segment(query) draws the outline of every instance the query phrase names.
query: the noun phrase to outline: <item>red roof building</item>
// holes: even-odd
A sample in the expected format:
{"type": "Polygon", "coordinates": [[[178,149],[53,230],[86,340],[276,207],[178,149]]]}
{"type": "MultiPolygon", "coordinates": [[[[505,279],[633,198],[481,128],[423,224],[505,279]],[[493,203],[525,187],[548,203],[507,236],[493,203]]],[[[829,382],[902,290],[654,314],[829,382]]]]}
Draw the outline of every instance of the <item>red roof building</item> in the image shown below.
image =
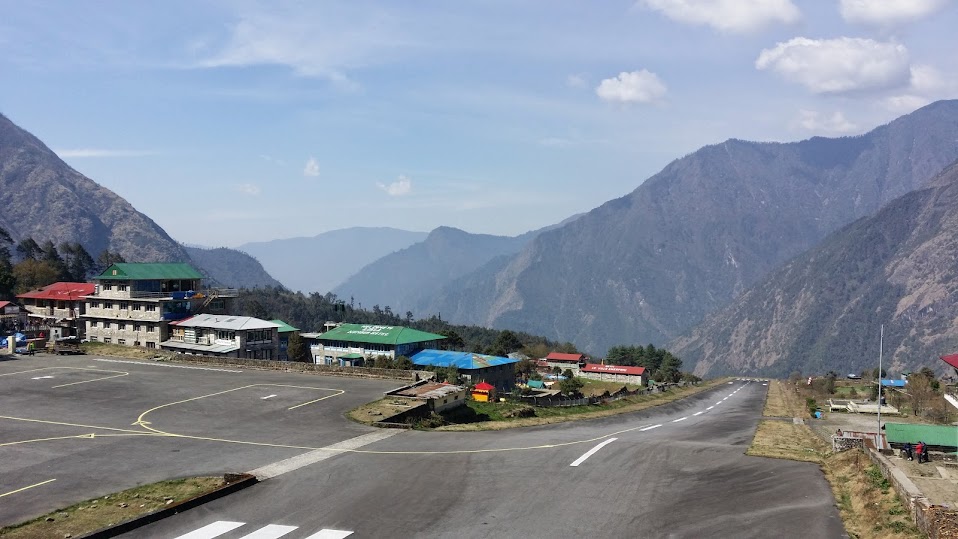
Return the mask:
{"type": "Polygon", "coordinates": [[[46,328],[52,337],[78,336],[82,337],[84,333],[84,325],[78,321],[85,311],[85,305],[84,296],[95,294],[95,284],[91,283],[65,282],[58,282],[36,290],[17,295],[27,311],[31,321],[29,325],[33,330],[42,330],[46,328]]]}
{"type": "Polygon", "coordinates": [[[552,352],[547,355],[545,359],[547,362],[576,363],[580,363],[585,360],[585,356],[582,354],[574,354],[566,353],[552,352]]]}
{"type": "Polygon", "coordinates": [[[613,365],[595,364],[587,364],[580,368],[580,376],[587,378],[605,381],[610,381],[644,385],[647,383],[647,369],[643,367],[613,365]]]}
{"type": "Polygon", "coordinates": [[[495,386],[492,385],[483,381],[475,385],[474,387],[476,390],[491,391],[496,390],[495,386]]]}
{"type": "Polygon", "coordinates": [[[64,301],[79,301],[83,296],[92,295],[95,290],[95,284],[91,283],[58,282],[37,290],[18,295],[17,298],[26,299],[64,301]]]}
{"type": "Polygon", "coordinates": [[[643,376],[646,371],[646,367],[623,366],[615,365],[591,364],[587,364],[580,370],[583,372],[590,372],[616,374],[621,374],[635,376],[643,376]]]}
{"type": "Polygon", "coordinates": [[[954,354],[940,356],[940,359],[952,367],[958,370],[958,353],[954,354]]]}

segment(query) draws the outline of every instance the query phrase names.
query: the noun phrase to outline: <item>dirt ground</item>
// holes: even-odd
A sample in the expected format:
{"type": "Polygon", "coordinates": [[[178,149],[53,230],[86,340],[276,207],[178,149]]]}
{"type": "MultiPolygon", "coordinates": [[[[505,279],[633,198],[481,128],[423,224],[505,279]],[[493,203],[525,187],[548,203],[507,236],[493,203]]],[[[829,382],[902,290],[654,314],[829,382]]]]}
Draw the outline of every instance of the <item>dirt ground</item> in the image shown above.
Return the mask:
{"type": "MultiPolygon", "coordinates": [[[[947,506],[953,509],[958,508],[958,464],[954,461],[941,461],[941,455],[931,454],[932,462],[920,464],[915,461],[909,461],[900,458],[897,454],[889,457],[889,460],[909,477],[928,499],[933,504],[947,506]]],[[[853,414],[838,412],[826,413],[824,420],[807,419],[814,432],[830,444],[831,437],[838,429],[854,431],[875,432],[878,426],[877,417],[872,414],[853,414]]],[[[904,422],[913,422],[912,418],[900,416],[883,416],[881,421],[904,422]]]]}

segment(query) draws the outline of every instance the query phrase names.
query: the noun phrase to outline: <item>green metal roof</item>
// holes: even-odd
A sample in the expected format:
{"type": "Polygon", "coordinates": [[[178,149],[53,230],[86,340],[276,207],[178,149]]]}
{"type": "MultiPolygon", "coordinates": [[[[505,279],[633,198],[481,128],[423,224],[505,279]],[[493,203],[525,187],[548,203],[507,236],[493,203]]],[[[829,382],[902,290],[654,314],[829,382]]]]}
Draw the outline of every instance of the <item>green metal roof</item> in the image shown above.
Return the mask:
{"type": "Polygon", "coordinates": [[[278,325],[279,324],[278,333],[285,333],[299,331],[299,329],[291,326],[285,322],[278,319],[269,321],[278,325]]]}
{"type": "Polygon", "coordinates": [[[203,279],[204,276],[187,263],[115,263],[95,278],[106,280],[188,280],[203,279]]]}
{"type": "Polygon", "coordinates": [[[445,338],[444,336],[398,326],[365,325],[357,324],[344,324],[318,336],[320,340],[333,340],[353,342],[398,345],[439,340],[445,338]]]}
{"type": "Polygon", "coordinates": [[[910,442],[915,445],[919,440],[927,444],[937,446],[958,446],[958,426],[948,426],[913,424],[891,423],[885,423],[885,432],[887,440],[894,443],[901,443],[910,442]]]}

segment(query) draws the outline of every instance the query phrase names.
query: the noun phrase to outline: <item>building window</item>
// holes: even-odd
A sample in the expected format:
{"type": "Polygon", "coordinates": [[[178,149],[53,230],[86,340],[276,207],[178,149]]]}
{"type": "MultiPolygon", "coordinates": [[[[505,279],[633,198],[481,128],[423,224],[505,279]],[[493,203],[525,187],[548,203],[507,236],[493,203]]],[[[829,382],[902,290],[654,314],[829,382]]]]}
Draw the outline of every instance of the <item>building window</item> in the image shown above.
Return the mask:
{"type": "Polygon", "coordinates": [[[104,284],[103,287],[104,290],[112,290],[112,285],[110,284],[104,284]]]}
{"type": "Polygon", "coordinates": [[[120,330],[126,330],[126,323],[118,323],[117,325],[117,329],[120,330]]]}
{"type": "Polygon", "coordinates": [[[140,346],[140,342],[138,341],[134,341],[133,345],[136,346],[140,346]]]}
{"type": "Polygon", "coordinates": [[[126,292],[128,290],[128,286],[126,285],[118,285],[118,291],[122,292],[126,292]]]}
{"type": "Polygon", "coordinates": [[[156,348],[156,343],[152,342],[147,342],[146,345],[147,348],[152,349],[156,348]]]}
{"type": "Polygon", "coordinates": [[[97,336],[90,336],[89,339],[92,342],[96,342],[98,340],[97,336]]]}
{"type": "Polygon", "coordinates": [[[156,310],[156,305],[152,304],[146,306],[146,311],[151,312],[155,312],[156,310]]]}
{"type": "Polygon", "coordinates": [[[148,333],[152,333],[155,332],[155,326],[149,325],[147,327],[147,331],[148,333]]]}
{"type": "Polygon", "coordinates": [[[142,326],[139,324],[134,324],[133,327],[134,331],[141,331],[142,326]]]}
{"type": "Polygon", "coordinates": [[[113,340],[109,337],[104,337],[103,342],[106,343],[111,343],[112,341],[113,340]]]}
{"type": "Polygon", "coordinates": [[[132,307],[132,309],[136,311],[140,311],[142,308],[143,307],[139,304],[134,304],[132,307]]]}
{"type": "Polygon", "coordinates": [[[99,321],[94,320],[90,321],[90,326],[96,328],[94,327],[98,327],[98,322],[99,321]]]}
{"type": "Polygon", "coordinates": [[[117,343],[121,345],[125,345],[126,343],[125,339],[119,339],[118,338],[117,343]]]}

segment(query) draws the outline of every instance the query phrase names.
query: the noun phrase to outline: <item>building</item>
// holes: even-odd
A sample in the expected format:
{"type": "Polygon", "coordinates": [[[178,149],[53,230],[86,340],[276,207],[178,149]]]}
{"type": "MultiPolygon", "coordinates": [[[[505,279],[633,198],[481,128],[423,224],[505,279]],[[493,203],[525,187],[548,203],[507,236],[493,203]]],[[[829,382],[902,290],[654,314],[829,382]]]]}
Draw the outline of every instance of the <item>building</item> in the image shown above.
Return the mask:
{"type": "Polygon", "coordinates": [[[291,326],[282,320],[276,319],[269,321],[278,325],[279,346],[277,359],[281,361],[288,361],[289,359],[287,352],[289,343],[289,339],[292,334],[298,332],[299,329],[291,326]]]}
{"type": "Polygon", "coordinates": [[[94,283],[57,282],[40,289],[17,295],[28,314],[28,328],[41,331],[46,330],[49,338],[53,339],[72,336],[83,338],[85,334],[85,325],[81,319],[85,311],[85,296],[92,295],[95,291],[94,283]]]}
{"type": "Polygon", "coordinates": [[[577,374],[581,365],[585,364],[586,359],[583,354],[577,354],[552,352],[545,357],[537,362],[537,368],[542,369],[551,370],[558,366],[563,372],[567,369],[572,370],[573,374],[577,374]]]}
{"type": "Polygon", "coordinates": [[[311,354],[315,363],[328,365],[361,366],[378,356],[384,356],[394,359],[399,356],[410,357],[417,352],[425,348],[437,346],[444,336],[398,326],[367,325],[355,324],[342,324],[324,333],[302,333],[301,336],[309,342],[311,354]]]}
{"type": "Polygon", "coordinates": [[[86,312],[82,316],[85,322],[87,340],[158,349],[160,343],[170,339],[169,323],[201,313],[226,314],[237,293],[235,289],[204,289],[201,284],[204,276],[186,263],[116,263],[95,278],[95,288],[93,294],[84,297],[86,312]]]}
{"type": "Polygon", "coordinates": [[[165,350],[194,355],[270,360],[276,359],[279,355],[279,339],[278,334],[279,324],[251,317],[226,315],[199,314],[183,320],[169,322],[171,339],[160,342],[160,347],[165,350]]]}
{"type": "Polygon", "coordinates": [[[519,361],[510,358],[463,352],[427,349],[419,352],[411,357],[413,364],[422,367],[445,368],[456,367],[461,377],[470,384],[477,384],[484,381],[503,391],[510,391],[515,385],[515,365],[519,361]]]}
{"type": "Polygon", "coordinates": [[[5,333],[14,333],[24,329],[26,322],[25,311],[18,305],[9,301],[0,301],[0,328],[5,333]]]}
{"type": "Polygon", "coordinates": [[[437,412],[464,405],[466,398],[466,387],[447,383],[435,382],[424,382],[407,387],[385,394],[389,396],[395,396],[411,398],[418,400],[425,401],[431,411],[437,412]]]}
{"type": "Polygon", "coordinates": [[[617,382],[640,385],[646,385],[648,380],[646,367],[593,364],[587,363],[580,369],[579,376],[586,378],[604,381],[617,382]]]}
{"type": "Polygon", "coordinates": [[[472,390],[472,396],[473,400],[481,402],[495,401],[495,386],[492,385],[485,382],[480,382],[474,386],[472,390]]]}

